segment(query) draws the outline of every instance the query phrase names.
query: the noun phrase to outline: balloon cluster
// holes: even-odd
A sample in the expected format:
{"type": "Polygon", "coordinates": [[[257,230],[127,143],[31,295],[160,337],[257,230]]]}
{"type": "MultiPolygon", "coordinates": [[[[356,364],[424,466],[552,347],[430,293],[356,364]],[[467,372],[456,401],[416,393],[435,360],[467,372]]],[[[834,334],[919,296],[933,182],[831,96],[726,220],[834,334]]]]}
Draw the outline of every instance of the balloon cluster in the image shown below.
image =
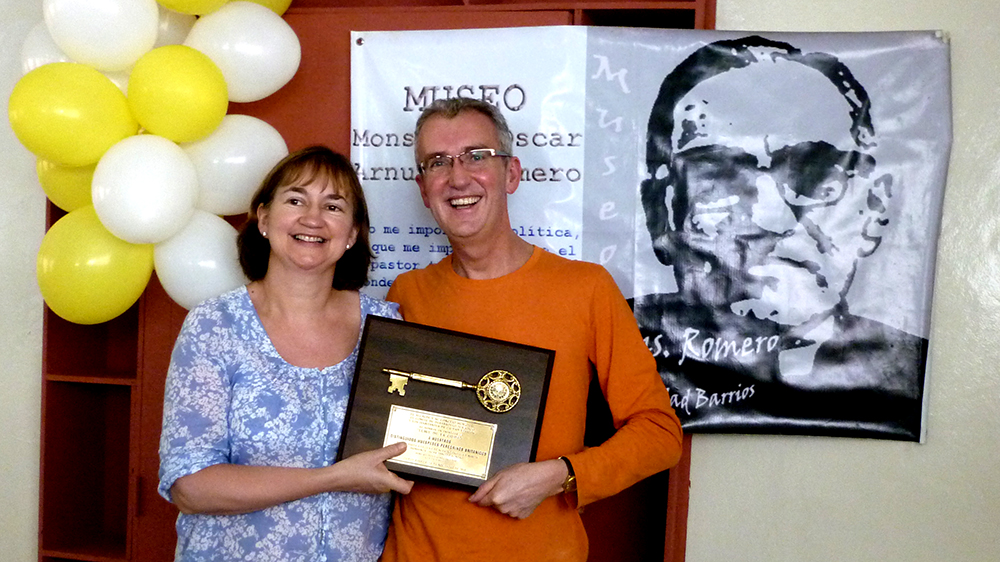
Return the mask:
{"type": "Polygon", "coordinates": [[[169,296],[184,308],[245,283],[236,252],[236,231],[222,216],[245,212],[259,183],[274,164],[289,153],[282,136],[265,121],[246,115],[227,115],[229,102],[251,102],[267,97],[285,85],[298,69],[301,51],[297,36],[281,16],[292,0],[43,0],[44,19],[29,34],[22,47],[23,75],[13,89],[8,106],[9,121],[19,141],[36,156],[39,182],[52,203],[66,212],[46,233],[37,256],[37,278],[43,298],[56,315],[74,323],[93,324],[110,320],[130,308],[142,294],[154,270],[169,296]]]}

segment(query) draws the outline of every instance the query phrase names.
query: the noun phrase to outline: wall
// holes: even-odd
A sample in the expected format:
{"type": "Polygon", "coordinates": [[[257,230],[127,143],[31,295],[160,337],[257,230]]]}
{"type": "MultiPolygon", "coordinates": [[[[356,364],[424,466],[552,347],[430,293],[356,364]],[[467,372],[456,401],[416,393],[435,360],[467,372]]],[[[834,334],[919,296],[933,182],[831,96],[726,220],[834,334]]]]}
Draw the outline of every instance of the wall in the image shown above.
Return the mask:
{"type": "Polygon", "coordinates": [[[0,271],[0,507],[0,561],[26,562],[36,560],[41,364],[42,300],[35,281],[35,258],[45,227],[45,198],[34,171],[35,158],[18,143],[7,120],[7,103],[12,88],[21,75],[21,46],[29,30],[42,19],[41,1],[0,0],[0,97],[3,113],[0,126],[0,271]]]}
{"type": "MultiPolygon", "coordinates": [[[[795,562],[824,561],[1000,561],[1000,464],[995,437],[1000,434],[1000,373],[1000,346],[994,344],[1000,319],[1000,222],[996,218],[1000,197],[1000,113],[997,104],[1000,81],[1000,5],[993,0],[956,0],[946,3],[911,0],[718,0],[718,29],[794,31],[836,31],[942,29],[951,37],[955,135],[942,231],[931,338],[930,422],[926,445],[844,439],[726,436],[699,436],[694,439],[688,549],[688,562],[742,561],[795,562]]],[[[18,144],[4,118],[0,131],[0,313],[0,521],[0,561],[25,562],[36,560],[38,439],[41,356],[41,303],[34,277],[35,257],[43,233],[44,199],[34,175],[34,158],[18,144]]],[[[0,0],[0,97],[5,103],[20,73],[20,45],[31,26],[41,20],[41,1],[0,0]]]]}
{"type": "Polygon", "coordinates": [[[924,445],[844,439],[726,436],[696,436],[693,441],[687,560],[693,562],[736,560],[743,562],[876,561],[1000,561],[1000,462],[996,442],[1000,427],[1000,350],[997,326],[1000,319],[1000,220],[1000,111],[997,104],[1000,87],[1000,5],[993,0],[963,0],[945,3],[913,0],[717,0],[717,29],[739,30],[810,31],[864,31],[918,29],[943,29],[951,39],[954,138],[938,259],[931,334],[928,438],[924,445]]]}

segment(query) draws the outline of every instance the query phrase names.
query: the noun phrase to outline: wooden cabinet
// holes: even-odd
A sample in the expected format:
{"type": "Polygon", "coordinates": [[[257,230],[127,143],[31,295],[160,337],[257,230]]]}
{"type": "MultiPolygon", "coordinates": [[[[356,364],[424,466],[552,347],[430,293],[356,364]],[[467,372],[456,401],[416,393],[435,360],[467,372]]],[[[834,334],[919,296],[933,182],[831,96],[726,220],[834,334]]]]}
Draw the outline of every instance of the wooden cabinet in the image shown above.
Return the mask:
{"type": "MultiPolygon", "coordinates": [[[[186,311],[171,301],[154,277],[140,301],[123,315],[103,324],[88,326],[72,324],[46,310],[44,317],[40,495],[39,560],[45,562],[84,561],[99,562],[164,562],[174,559],[176,509],[157,495],[159,436],[165,375],[172,347],[186,311]]],[[[292,150],[314,143],[324,143],[343,153],[350,153],[349,33],[353,30],[435,29],[556,25],[601,25],[673,28],[714,28],[715,0],[656,2],[547,2],[504,0],[296,0],[284,17],[298,34],[302,47],[302,62],[294,79],[276,94],[252,104],[230,104],[230,112],[259,116],[279,130],[292,150]]],[[[686,465],[666,475],[658,475],[613,498],[589,506],[584,515],[592,545],[592,560],[649,559],[683,560],[687,481],[686,465]]],[[[49,226],[64,214],[50,205],[49,226]]]]}
{"type": "MultiPolygon", "coordinates": [[[[77,325],[62,319],[47,309],[44,316],[40,494],[40,558],[44,560],[127,560],[134,509],[133,474],[140,451],[133,429],[139,418],[138,375],[139,305],[111,321],[93,326],[77,325]]],[[[65,214],[50,204],[48,216],[49,226],[65,214]]]]}

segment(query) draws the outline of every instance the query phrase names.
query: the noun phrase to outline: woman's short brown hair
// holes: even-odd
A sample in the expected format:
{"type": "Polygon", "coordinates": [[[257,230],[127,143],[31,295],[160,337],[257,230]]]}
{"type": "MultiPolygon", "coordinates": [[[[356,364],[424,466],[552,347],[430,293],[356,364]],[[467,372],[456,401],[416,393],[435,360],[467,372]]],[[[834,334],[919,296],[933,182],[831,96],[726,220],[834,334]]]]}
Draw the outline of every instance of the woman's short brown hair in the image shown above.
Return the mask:
{"type": "Polygon", "coordinates": [[[309,182],[319,178],[326,178],[354,205],[353,222],[358,231],[357,240],[337,262],[332,283],[333,288],[339,290],[358,290],[365,286],[373,254],[370,247],[369,234],[370,225],[367,207],[361,184],[353,167],[346,157],[324,146],[316,145],[293,152],[280,161],[267,175],[252,199],[246,221],[240,231],[237,242],[241,267],[248,278],[255,281],[263,279],[267,272],[271,248],[269,241],[259,232],[257,211],[260,207],[269,208],[278,189],[296,182],[309,182]]]}

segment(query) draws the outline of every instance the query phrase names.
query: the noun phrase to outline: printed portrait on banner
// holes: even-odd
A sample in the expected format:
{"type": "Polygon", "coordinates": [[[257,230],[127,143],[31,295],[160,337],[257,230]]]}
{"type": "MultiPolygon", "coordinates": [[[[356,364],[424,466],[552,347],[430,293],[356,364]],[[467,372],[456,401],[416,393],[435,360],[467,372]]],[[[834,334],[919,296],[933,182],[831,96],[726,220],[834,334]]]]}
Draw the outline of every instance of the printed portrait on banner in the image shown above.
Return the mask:
{"type": "MultiPolygon", "coordinates": [[[[640,220],[661,272],[648,271],[666,290],[634,295],[635,316],[688,431],[824,434],[918,440],[921,434],[928,339],[917,324],[908,330],[854,312],[854,299],[929,313],[929,271],[934,256],[912,251],[924,236],[907,241],[906,231],[937,232],[937,212],[914,224],[900,204],[905,189],[923,189],[890,151],[880,156],[883,129],[892,130],[904,116],[879,111],[879,100],[892,91],[872,94],[837,53],[798,48],[790,41],[752,35],[717,40],[696,49],[667,73],[650,108],[645,138],[643,175],[639,183],[640,220]],[[859,274],[866,260],[879,255],[881,267],[898,267],[916,274],[907,281],[915,286],[898,293],[859,274]],[[908,295],[926,302],[898,302],[908,295]]],[[[941,184],[920,199],[940,202],[941,184]]]]}

